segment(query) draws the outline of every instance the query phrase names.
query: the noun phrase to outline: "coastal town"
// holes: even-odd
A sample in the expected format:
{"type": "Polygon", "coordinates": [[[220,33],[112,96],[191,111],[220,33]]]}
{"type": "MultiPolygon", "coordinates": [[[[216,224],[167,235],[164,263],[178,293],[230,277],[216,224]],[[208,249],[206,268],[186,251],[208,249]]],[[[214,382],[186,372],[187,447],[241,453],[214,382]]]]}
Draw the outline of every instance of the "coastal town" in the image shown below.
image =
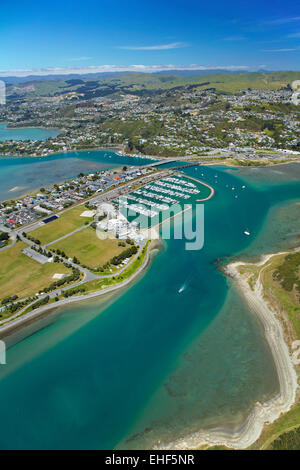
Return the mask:
{"type": "Polygon", "coordinates": [[[113,189],[117,190],[119,186],[125,183],[129,183],[137,178],[149,175],[156,170],[149,168],[128,168],[125,166],[120,170],[101,171],[85,175],[82,173],[68,181],[45,188],[41,188],[32,195],[26,195],[22,198],[14,199],[0,203],[0,223],[7,228],[18,228],[22,226],[30,224],[42,217],[49,216],[55,212],[60,211],[87,199],[113,189]]]}
{"type": "Polygon", "coordinates": [[[200,469],[225,457],[230,460],[267,457],[289,457],[284,452],[264,453],[258,451],[300,450],[300,0],[219,0],[208,2],[197,0],[108,1],[100,0],[17,0],[1,2],[0,22],[0,457],[31,459],[49,457],[97,455],[97,465],[142,470],[149,466],[190,465],[200,469]]]}
{"type": "Polygon", "coordinates": [[[140,185],[151,180],[154,170],[122,167],[123,169],[96,173],[86,175],[82,174],[68,182],[41,189],[33,195],[2,204],[0,232],[9,236],[0,248],[0,255],[3,263],[7,262],[12,263],[17,262],[23,265],[29,262],[26,275],[32,276],[37,270],[42,269],[40,276],[42,282],[49,282],[38,292],[34,292],[36,281],[26,289],[18,283],[19,275],[16,276],[13,291],[1,288],[0,316],[2,324],[20,315],[42,307],[54,301],[64,303],[66,298],[79,295],[106,287],[125,279],[122,274],[135,260],[137,262],[136,271],[146,255],[145,251],[147,240],[140,232],[134,223],[130,223],[118,210],[118,206],[112,202],[118,197],[120,184],[126,185],[126,191],[130,191],[134,181],[140,185]],[[88,284],[96,281],[100,284],[93,287],[88,284]],[[87,254],[85,247],[89,242],[89,249],[87,254]],[[3,296],[5,290],[7,295],[3,296]]]}
{"type": "MultiPolygon", "coordinates": [[[[13,331],[47,318],[59,309],[70,308],[76,302],[81,306],[102,296],[104,304],[115,292],[119,295],[145,275],[146,285],[139,303],[150,298],[151,309],[153,284],[165,299],[173,298],[175,315],[185,324],[189,309],[193,311],[202,289],[209,290],[206,279],[212,276],[216,284],[222,275],[228,276],[228,284],[237,288],[264,327],[266,340],[271,349],[279,384],[279,392],[267,404],[254,403],[248,423],[236,436],[230,432],[200,431],[170,443],[167,433],[163,439],[151,439],[152,449],[190,448],[222,446],[238,449],[265,445],[265,423],[287,429],[282,419],[292,420],[296,402],[299,335],[299,253],[297,249],[268,256],[258,263],[226,262],[237,255],[235,245],[243,247],[255,241],[263,211],[269,211],[267,200],[281,201],[276,192],[282,182],[289,224],[296,219],[291,239],[297,232],[298,210],[297,175],[300,156],[299,137],[299,110],[291,101],[292,89],[288,82],[268,88],[252,87],[222,91],[206,82],[159,89],[99,83],[95,80],[70,79],[46,84],[42,82],[9,84],[7,105],[0,108],[0,120],[5,136],[18,130],[47,129],[56,130],[56,136],[32,139],[0,138],[0,154],[7,165],[30,160],[32,166],[48,160],[59,161],[61,156],[80,160],[81,150],[85,156],[84,164],[98,155],[89,170],[49,184],[39,185],[20,196],[17,179],[6,191],[7,197],[0,201],[0,339],[13,331]],[[174,220],[184,228],[185,215],[192,220],[195,208],[205,205],[206,222],[195,226],[207,237],[204,253],[185,257],[177,236],[164,239],[163,233],[169,233],[174,220]],[[168,277],[159,278],[158,272],[166,268],[160,265],[154,284],[145,274],[156,256],[169,248],[173,250],[168,277]],[[271,183],[265,187],[266,198],[260,198],[250,179],[255,173],[271,183]],[[220,245],[223,257],[216,259],[214,249],[220,245]],[[237,177],[233,174],[238,169],[246,171],[237,177]]],[[[288,236],[275,211],[270,222],[274,236],[285,243],[288,236]]],[[[220,329],[225,333],[232,314],[231,309],[220,329]]],[[[262,368],[253,351],[250,358],[256,369],[262,368]]],[[[131,437],[137,447],[142,436],[138,434],[131,437]]],[[[282,445],[275,439],[270,448],[282,445]]],[[[242,327],[237,333],[244,335],[247,328],[242,327]]],[[[169,320],[164,327],[170,334],[169,320]]],[[[241,321],[240,314],[233,321],[241,321]]],[[[293,240],[292,248],[299,242],[293,240]]]]}
{"type": "Polygon", "coordinates": [[[259,161],[262,157],[271,160],[300,157],[299,138],[299,108],[293,104],[291,99],[293,91],[289,85],[276,89],[249,89],[227,92],[223,92],[204,84],[180,86],[157,92],[145,89],[142,93],[117,88],[101,93],[90,93],[100,85],[97,81],[85,81],[67,80],[62,88],[52,84],[53,92],[45,95],[37,94],[37,84],[15,85],[8,86],[7,106],[0,109],[0,121],[5,122],[8,128],[33,127],[42,127],[60,129],[59,136],[42,141],[10,141],[0,142],[0,153],[4,155],[27,156],[44,156],[54,153],[63,153],[69,151],[114,146],[125,152],[164,157],[191,157],[237,158],[247,161],[259,161]]]}
{"type": "Polygon", "coordinates": [[[160,161],[139,167],[123,167],[112,170],[100,171],[90,174],[81,173],[77,177],[63,183],[40,189],[32,194],[18,199],[2,202],[0,208],[0,233],[1,237],[0,254],[3,262],[26,264],[29,258],[33,265],[27,267],[27,275],[37,270],[39,263],[46,272],[41,278],[47,279],[54,269],[48,263],[59,263],[64,267],[62,272],[55,272],[51,283],[34,294],[31,285],[30,295],[22,295],[23,285],[18,285],[18,275],[10,291],[5,285],[0,287],[0,314],[1,324],[38,308],[44,308],[51,301],[64,303],[68,297],[74,296],[74,300],[85,294],[89,295],[100,288],[109,288],[107,281],[124,281],[124,271],[136,260],[138,265],[131,275],[136,275],[144,258],[150,256],[147,249],[150,240],[158,238],[157,232],[150,232],[153,228],[170,217],[170,213],[178,214],[185,209],[181,205],[198,197],[197,201],[208,200],[215,193],[209,185],[174,171],[178,167],[168,168],[160,168],[160,161]],[[100,284],[90,288],[89,283],[98,280],[100,284]]]}

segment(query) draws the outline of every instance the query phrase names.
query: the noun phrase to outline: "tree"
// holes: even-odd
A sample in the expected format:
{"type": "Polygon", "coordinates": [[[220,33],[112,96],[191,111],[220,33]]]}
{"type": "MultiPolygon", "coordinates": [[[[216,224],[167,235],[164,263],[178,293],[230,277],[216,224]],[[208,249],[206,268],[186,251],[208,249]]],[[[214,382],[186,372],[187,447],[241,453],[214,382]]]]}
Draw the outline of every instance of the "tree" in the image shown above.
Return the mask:
{"type": "Polygon", "coordinates": [[[6,232],[0,232],[0,241],[7,241],[9,238],[9,234],[6,232]]]}
{"type": "Polygon", "coordinates": [[[128,143],[128,147],[129,151],[133,151],[134,147],[134,145],[131,139],[129,139],[128,143]]]}

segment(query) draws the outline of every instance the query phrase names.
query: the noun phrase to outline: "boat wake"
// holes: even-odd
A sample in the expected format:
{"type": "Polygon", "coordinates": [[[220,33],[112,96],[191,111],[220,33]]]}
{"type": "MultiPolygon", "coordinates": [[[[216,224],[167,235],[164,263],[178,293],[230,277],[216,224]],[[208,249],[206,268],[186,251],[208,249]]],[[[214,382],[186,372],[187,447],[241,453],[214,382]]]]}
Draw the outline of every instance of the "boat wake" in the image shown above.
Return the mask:
{"type": "Polygon", "coordinates": [[[182,293],[186,288],[186,286],[187,285],[183,284],[178,291],[178,293],[182,293]]]}
{"type": "Polygon", "coordinates": [[[179,294],[185,291],[188,287],[190,283],[191,277],[193,276],[189,276],[184,282],[180,288],[179,287],[178,292],[179,294]]]}

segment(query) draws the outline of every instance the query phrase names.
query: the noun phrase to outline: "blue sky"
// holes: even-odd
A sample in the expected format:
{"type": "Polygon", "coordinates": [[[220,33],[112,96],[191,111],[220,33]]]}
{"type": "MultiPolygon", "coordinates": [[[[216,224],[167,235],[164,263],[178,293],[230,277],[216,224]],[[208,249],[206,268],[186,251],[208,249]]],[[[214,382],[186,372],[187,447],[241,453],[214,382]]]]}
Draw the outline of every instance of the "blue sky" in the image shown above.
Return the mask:
{"type": "Polygon", "coordinates": [[[60,0],[16,0],[1,2],[0,31],[0,72],[25,70],[17,74],[25,74],[33,69],[38,73],[69,71],[136,70],[162,70],[175,67],[192,68],[218,68],[242,70],[246,68],[253,70],[262,67],[271,70],[300,70],[300,0],[235,0],[210,2],[201,0],[126,0],[60,0]]]}

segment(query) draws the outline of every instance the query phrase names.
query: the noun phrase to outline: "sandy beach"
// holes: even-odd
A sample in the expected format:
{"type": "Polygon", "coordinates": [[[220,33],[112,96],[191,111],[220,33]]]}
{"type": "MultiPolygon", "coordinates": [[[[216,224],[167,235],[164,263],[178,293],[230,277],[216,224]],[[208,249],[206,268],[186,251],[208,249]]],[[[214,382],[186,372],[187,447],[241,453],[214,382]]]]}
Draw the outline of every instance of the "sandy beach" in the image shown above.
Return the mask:
{"type": "MultiPolygon", "coordinates": [[[[238,272],[238,267],[244,264],[243,262],[235,262],[227,265],[226,272],[233,280],[236,286],[244,296],[249,305],[251,310],[258,318],[263,326],[266,339],[270,347],[276,367],[278,375],[280,387],[280,391],[277,396],[262,404],[257,402],[254,406],[246,421],[238,429],[233,432],[225,429],[215,429],[208,431],[200,430],[170,443],[166,444],[162,443],[154,447],[154,449],[172,449],[176,450],[191,449],[196,449],[203,446],[223,445],[230,448],[239,449],[245,449],[254,443],[259,437],[263,429],[264,425],[274,422],[283,413],[288,412],[294,403],[296,398],[296,393],[298,386],[298,379],[288,347],[285,341],[282,326],[276,315],[276,312],[272,310],[263,297],[263,289],[259,277],[253,290],[252,291],[246,279],[238,272]]],[[[264,265],[274,254],[265,255],[257,265],[264,265]]]]}

